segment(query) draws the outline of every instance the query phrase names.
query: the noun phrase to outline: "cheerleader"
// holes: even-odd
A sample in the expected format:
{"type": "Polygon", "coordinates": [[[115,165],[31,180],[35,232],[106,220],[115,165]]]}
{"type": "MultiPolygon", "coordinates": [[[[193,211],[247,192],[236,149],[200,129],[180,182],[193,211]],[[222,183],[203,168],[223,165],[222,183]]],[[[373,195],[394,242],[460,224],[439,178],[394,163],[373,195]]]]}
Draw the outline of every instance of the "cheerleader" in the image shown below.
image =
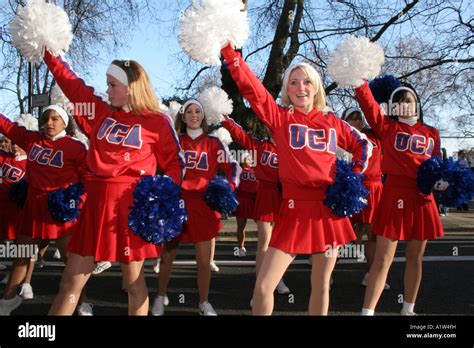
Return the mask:
{"type": "Polygon", "coordinates": [[[213,307],[209,302],[208,298],[211,276],[210,262],[211,252],[211,240],[215,238],[222,226],[219,213],[211,209],[205,202],[203,197],[210,180],[216,176],[218,170],[223,170],[232,188],[237,187],[240,174],[240,166],[231,160],[224,146],[218,138],[208,135],[208,127],[205,117],[205,112],[199,101],[191,99],[185,102],[176,117],[175,128],[180,135],[180,143],[186,157],[186,174],[182,187],[182,195],[188,215],[188,219],[185,224],[181,235],[176,239],[164,244],[164,250],[161,256],[158,290],[158,295],[155,300],[151,313],[156,316],[163,315],[167,299],[166,294],[172,268],[172,263],[176,255],[179,242],[187,242],[195,244],[198,275],[197,279],[199,295],[199,314],[207,316],[213,316],[217,315],[213,307]]]}
{"type": "MultiPolygon", "coordinates": [[[[66,128],[69,122],[68,116],[65,110],[58,106],[52,105],[44,109],[39,121],[41,133],[29,131],[15,123],[4,115],[0,113],[0,130],[28,153],[28,163],[26,169],[26,175],[28,179],[28,192],[21,218],[16,226],[16,243],[20,250],[29,245],[38,245],[40,240],[54,240],[65,256],[64,251],[72,233],[75,222],[70,221],[65,223],[59,222],[54,219],[48,208],[48,196],[52,192],[78,182],[85,167],[86,150],[84,145],[66,133],[66,128]]],[[[7,315],[21,304],[22,300],[20,296],[16,295],[18,288],[25,278],[30,261],[30,257],[22,257],[14,260],[11,273],[2,300],[0,300],[0,314],[7,315]]]]}
{"type": "Polygon", "coordinates": [[[356,238],[348,219],[335,216],[328,207],[323,204],[328,186],[334,182],[335,175],[334,168],[336,162],[335,151],[338,146],[354,154],[354,172],[362,172],[366,168],[371,146],[363,136],[333,114],[321,112],[325,106],[325,94],[321,79],[317,72],[308,64],[300,63],[289,68],[284,75],[282,90],[282,100],[285,107],[280,107],[236,51],[229,44],[221,50],[227,66],[243,97],[248,100],[256,114],[270,128],[277,147],[279,158],[279,175],[283,190],[283,200],[267,253],[264,259],[257,279],[253,297],[253,314],[260,315],[273,313],[273,292],[282,276],[297,254],[312,254],[311,291],[309,314],[327,315],[329,303],[329,282],[337,257],[337,248],[356,238]]]}
{"type": "MultiPolygon", "coordinates": [[[[268,250],[273,228],[277,218],[281,203],[281,192],[279,191],[278,162],[278,157],[276,145],[271,141],[260,141],[247,135],[243,129],[229,117],[225,117],[225,120],[222,125],[229,131],[233,139],[241,146],[248,150],[255,151],[257,155],[257,161],[255,171],[258,182],[255,206],[255,217],[257,221],[258,241],[256,259],[256,277],[259,274],[264,256],[268,250]]],[[[276,289],[279,294],[289,294],[290,290],[281,278],[276,289]]]]}
{"type": "MultiPolygon", "coordinates": [[[[377,235],[376,249],[373,263],[370,269],[363,307],[361,315],[373,315],[377,303],[384,288],[388,273],[395,254],[398,241],[402,240],[406,241],[406,262],[404,282],[404,302],[401,315],[414,315],[414,307],[422,276],[422,259],[427,241],[439,238],[444,234],[437,207],[432,194],[424,196],[418,189],[416,180],[419,164],[433,156],[440,156],[440,138],[437,130],[424,124],[421,118],[420,101],[414,89],[409,86],[401,86],[394,90],[389,100],[389,113],[393,116],[398,116],[397,120],[386,117],[375,100],[367,83],[355,89],[357,99],[372,130],[381,141],[384,152],[381,169],[386,177],[378,210],[373,223],[373,234],[377,235]]],[[[435,185],[436,189],[443,190],[449,185],[442,180],[435,185]]]]}
{"type": "MultiPolygon", "coordinates": [[[[352,107],[345,110],[343,113],[342,119],[362,133],[366,135],[368,139],[372,144],[373,148],[372,154],[367,169],[364,174],[363,183],[365,187],[369,190],[369,196],[366,197],[368,204],[362,212],[353,216],[350,220],[354,227],[354,230],[357,236],[356,244],[362,245],[362,237],[364,233],[367,235],[367,247],[365,254],[368,270],[370,270],[375,252],[376,236],[372,234],[372,223],[381,197],[383,184],[382,183],[382,172],[381,168],[382,152],[382,147],[381,142],[371,129],[367,127],[364,117],[360,109],[352,107]]],[[[367,271],[360,285],[367,286],[368,278],[368,273],[367,271]]],[[[390,285],[386,283],[383,290],[390,290],[390,285]]]]}
{"type": "Polygon", "coordinates": [[[128,293],[128,314],[133,315],[146,315],[148,311],[148,292],[144,277],[144,259],[157,257],[156,246],[146,242],[132,232],[128,225],[129,207],[133,205],[133,192],[139,179],[147,175],[154,175],[159,169],[180,185],[183,176],[184,162],[181,156],[180,147],[169,117],[162,113],[147,74],[143,68],[135,61],[113,61],[107,71],[107,91],[110,105],[94,94],[94,90],[85,84],[61,56],[56,57],[46,51],[44,59],[60,88],[77,109],[86,104],[93,113],[74,116],[81,128],[85,130],[90,141],[90,147],[87,158],[87,165],[92,174],[85,184],[88,199],[85,203],[74,234],[69,245],[70,259],[63,274],[60,290],[50,310],[50,315],[70,315],[74,312],[80,292],[89,279],[96,261],[119,261],[123,274],[123,283],[128,293]]]}
{"type": "Polygon", "coordinates": [[[253,162],[249,153],[244,153],[241,164],[242,170],[240,177],[240,183],[237,189],[237,194],[239,202],[238,208],[234,214],[236,218],[237,226],[237,234],[238,248],[235,252],[234,255],[238,257],[246,257],[245,238],[245,230],[247,219],[253,219],[255,222],[255,211],[254,213],[257,188],[258,181],[257,181],[254,170],[252,167],[253,162]]]}

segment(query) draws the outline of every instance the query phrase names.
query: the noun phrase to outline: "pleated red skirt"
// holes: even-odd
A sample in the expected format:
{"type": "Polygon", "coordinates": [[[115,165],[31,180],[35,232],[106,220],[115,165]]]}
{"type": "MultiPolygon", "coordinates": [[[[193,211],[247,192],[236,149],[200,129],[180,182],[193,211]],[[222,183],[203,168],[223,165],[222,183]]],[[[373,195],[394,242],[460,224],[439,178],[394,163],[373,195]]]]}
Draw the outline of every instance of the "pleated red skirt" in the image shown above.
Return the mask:
{"type": "Polygon", "coordinates": [[[270,222],[275,222],[278,216],[280,207],[282,201],[281,194],[278,189],[278,185],[275,183],[267,182],[263,181],[259,181],[257,190],[254,216],[257,221],[270,222]]]}
{"type": "Polygon", "coordinates": [[[205,202],[203,198],[203,193],[199,192],[182,192],[182,197],[185,202],[185,208],[188,214],[188,220],[185,222],[182,234],[178,237],[178,241],[182,242],[197,243],[207,241],[209,241],[217,236],[222,226],[220,219],[221,215],[217,212],[211,209],[205,202]]]}
{"type": "Polygon", "coordinates": [[[16,225],[19,220],[22,210],[14,203],[8,198],[8,195],[1,191],[0,196],[0,240],[15,240],[15,229],[16,225]]]}
{"type": "Polygon", "coordinates": [[[366,187],[369,191],[369,195],[366,197],[368,204],[362,212],[351,217],[351,222],[354,223],[372,224],[373,222],[376,211],[379,205],[382,194],[383,185],[380,179],[376,181],[365,181],[363,182],[366,187]]]}
{"type": "Polygon", "coordinates": [[[239,205],[237,209],[234,214],[234,216],[241,218],[250,219],[255,219],[255,207],[256,193],[246,192],[237,192],[238,199],[239,201],[239,205]]]}
{"type": "Polygon", "coordinates": [[[353,230],[349,219],[336,216],[332,212],[323,202],[326,193],[322,190],[317,190],[310,188],[283,187],[284,196],[276,223],[272,233],[272,237],[269,246],[293,254],[310,254],[322,252],[327,250],[347,243],[356,239],[356,236],[353,230]]]}
{"type": "Polygon", "coordinates": [[[89,181],[84,184],[87,195],[87,199],[84,205],[73,235],[68,246],[68,251],[84,256],[92,256],[95,261],[117,261],[125,263],[158,257],[157,246],[143,240],[134,233],[128,226],[128,216],[133,204],[133,192],[136,186],[137,178],[116,178],[115,181],[89,181]]]}
{"type": "Polygon", "coordinates": [[[396,240],[432,240],[444,235],[443,228],[433,194],[427,195],[423,195],[417,187],[416,179],[405,177],[388,176],[383,188],[381,200],[374,220],[373,229],[373,234],[382,236],[396,240]]]}
{"type": "Polygon", "coordinates": [[[48,209],[48,192],[38,190],[29,185],[28,189],[28,193],[23,210],[23,212],[16,227],[16,235],[23,235],[31,237],[33,239],[52,240],[61,238],[72,235],[75,225],[77,221],[64,223],[59,222],[53,219],[48,209]]]}

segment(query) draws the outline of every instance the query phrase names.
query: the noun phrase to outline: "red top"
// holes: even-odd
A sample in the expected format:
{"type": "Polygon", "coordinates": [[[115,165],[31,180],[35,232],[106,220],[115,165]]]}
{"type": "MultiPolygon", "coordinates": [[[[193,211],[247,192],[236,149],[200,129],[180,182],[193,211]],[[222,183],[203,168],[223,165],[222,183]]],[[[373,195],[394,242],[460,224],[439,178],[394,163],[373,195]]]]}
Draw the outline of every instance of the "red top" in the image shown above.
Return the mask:
{"type": "Polygon", "coordinates": [[[375,135],[373,131],[369,130],[364,130],[363,132],[367,137],[372,144],[373,147],[372,152],[367,169],[364,173],[364,181],[382,181],[382,171],[381,167],[382,159],[382,144],[379,138],[375,135]]]}
{"type": "Polygon", "coordinates": [[[275,183],[279,183],[278,170],[278,156],[276,148],[276,145],[268,141],[260,141],[250,136],[233,120],[225,115],[225,120],[221,125],[228,130],[235,142],[236,142],[241,146],[251,151],[256,151],[256,158],[257,162],[255,168],[255,173],[257,180],[275,183]]]}
{"type": "Polygon", "coordinates": [[[27,130],[23,127],[13,122],[7,117],[0,113],[0,132],[3,133],[26,152],[28,161],[26,169],[29,186],[44,191],[52,191],[66,187],[70,184],[78,182],[82,174],[85,170],[86,149],[84,144],[68,135],[59,138],[54,140],[41,133],[27,130]]]}
{"type": "Polygon", "coordinates": [[[367,166],[371,144],[357,131],[331,113],[324,113],[315,109],[308,114],[277,105],[273,98],[243,60],[238,52],[229,45],[221,50],[230,72],[239,89],[242,96],[247,99],[258,117],[269,127],[276,143],[279,160],[279,177],[283,187],[283,196],[294,191],[304,192],[306,188],[316,189],[320,192],[335,181],[336,145],[353,154],[355,163],[354,172],[362,172],[367,166]]]}
{"type": "Polygon", "coordinates": [[[243,167],[242,170],[240,177],[240,183],[237,189],[238,192],[256,193],[257,191],[258,182],[253,168],[251,167],[246,167],[248,168],[243,167]]]}
{"type": "Polygon", "coordinates": [[[184,151],[185,162],[186,166],[186,173],[182,185],[183,190],[190,191],[204,192],[207,188],[210,180],[218,174],[218,170],[222,170],[233,189],[238,185],[240,172],[240,168],[235,161],[232,161],[229,154],[220,140],[216,137],[205,134],[199,136],[194,140],[186,134],[181,136],[180,143],[184,151]]]}
{"type": "Polygon", "coordinates": [[[11,186],[20,181],[25,175],[27,162],[26,159],[18,161],[14,154],[6,152],[0,149],[0,192],[6,194],[10,193],[11,186]]]}
{"type": "Polygon", "coordinates": [[[391,119],[384,115],[379,105],[374,98],[367,83],[364,84],[355,90],[357,99],[366,118],[374,133],[381,141],[384,153],[382,164],[382,170],[384,174],[399,176],[405,176],[416,179],[417,175],[418,167],[421,163],[431,157],[440,155],[440,140],[438,131],[434,128],[423,124],[419,122],[412,126],[391,119]]]}
{"type": "Polygon", "coordinates": [[[92,180],[108,180],[120,177],[139,177],[145,175],[156,175],[157,167],[177,183],[181,183],[184,172],[184,161],[177,136],[174,130],[169,116],[161,113],[149,113],[145,115],[139,115],[132,112],[126,107],[119,109],[114,108],[94,94],[94,90],[85,84],[61,56],[55,57],[46,51],[44,59],[61,89],[74,106],[75,118],[80,128],[89,137],[90,143],[87,159],[87,165],[93,175],[92,180]]]}

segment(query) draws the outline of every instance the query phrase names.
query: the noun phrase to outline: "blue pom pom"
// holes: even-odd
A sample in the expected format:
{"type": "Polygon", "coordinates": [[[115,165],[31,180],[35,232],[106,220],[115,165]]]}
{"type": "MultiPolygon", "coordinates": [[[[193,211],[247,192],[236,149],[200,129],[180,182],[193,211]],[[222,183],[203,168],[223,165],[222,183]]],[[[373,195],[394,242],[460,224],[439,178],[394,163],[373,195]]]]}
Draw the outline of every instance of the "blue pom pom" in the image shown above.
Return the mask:
{"type": "Polygon", "coordinates": [[[442,179],[450,184],[445,191],[439,191],[439,202],[447,207],[457,207],[464,203],[468,203],[474,195],[474,173],[468,168],[461,168],[459,163],[450,158],[451,159],[446,160],[441,163],[441,171],[442,179]]]}
{"type": "Polygon", "coordinates": [[[434,184],[441,179],[442,175],[442,170],[441,166],[443,161],[438,157],[431,157],[431,158],[421,163],[418,168],[417,175],[417,185],[421,192],[426,195],[432,193],[434,184]]]}
{"type": "Polygon", "coordinates": [[[128,221],[129,227],[140,237],[144,240],[156,244],[161,244],[176,238],[181,234],[183,225],[187,218],[187,213],[184,208],[184,200],[180,199],[181,187],[174,182],[169,176],[156,175],[158,176],[146,176],[139,180],[133,194],[134,202],[134,206],[129,214],[128,221]]]}
{"type": "Polygon", "coordinates": [[[209,185],[205,192],[204,199],[208,206],[212,209],[222,213],[230,214],[236,210],[239,203],[235,192],[225,178],[221,176],[217,176],[210,180],[209,185]]]}
{"type": "Polygon", "coordinates": [[[72,184],[65,188],[50,192],[48,195],[48,209],[53,218],[57,221],[64,223],[76,220],[80,214],[80,208],[83,202],[82,197],[84,193],[83,183],[79,182],[75,184],[72,184]]]}
{"type": "Polygon", "coordinates": [[[369,84],[372,93],[375,99],[379,104],[384,103],[388,103],[391,95],[395,89],[401,86],[401,82],[394,76],[390,74],[384,74],[384,75],[371,81],[369,84]]]}
{"type": "Polygon", "coordinates": [[[367,205],[367,200],[363,197],[368,196],[369,192],[362,182],[362,174],[357,174],[352,171],[353,163],[349,163],[343,160],[337,159],[336,166],[336,177],[334,183],[327,188],[326,193],[326,198],[323,203],[330,208],[334,214],[343,217],[352,216],[362,211],[367,205]]]}
{"type": "Polygon", "coordinates": [[[9,199],[18,206],[18,207],[23,208],[27,197],[28,191],[28,183],[23,179],[13,185],[12,186],[9,195],[9,199]]]}

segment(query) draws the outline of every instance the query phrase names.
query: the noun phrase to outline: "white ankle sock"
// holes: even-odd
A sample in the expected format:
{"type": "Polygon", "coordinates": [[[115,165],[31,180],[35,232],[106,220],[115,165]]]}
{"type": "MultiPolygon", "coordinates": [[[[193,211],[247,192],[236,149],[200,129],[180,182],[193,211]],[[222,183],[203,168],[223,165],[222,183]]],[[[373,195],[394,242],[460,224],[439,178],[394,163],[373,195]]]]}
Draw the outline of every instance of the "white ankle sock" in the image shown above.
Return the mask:
{"type": "Polygon", "coordinates": [[[414,309],[415,303],[409,303],[404,301],[403,304],[403,306],[402,311],[405,312],[414,312],[414,309]]]}
{"type": "Polygon", "coordinates": [[[374,316],[374,310],[363,308],[362,309],[361,316],[374,316]]]}

